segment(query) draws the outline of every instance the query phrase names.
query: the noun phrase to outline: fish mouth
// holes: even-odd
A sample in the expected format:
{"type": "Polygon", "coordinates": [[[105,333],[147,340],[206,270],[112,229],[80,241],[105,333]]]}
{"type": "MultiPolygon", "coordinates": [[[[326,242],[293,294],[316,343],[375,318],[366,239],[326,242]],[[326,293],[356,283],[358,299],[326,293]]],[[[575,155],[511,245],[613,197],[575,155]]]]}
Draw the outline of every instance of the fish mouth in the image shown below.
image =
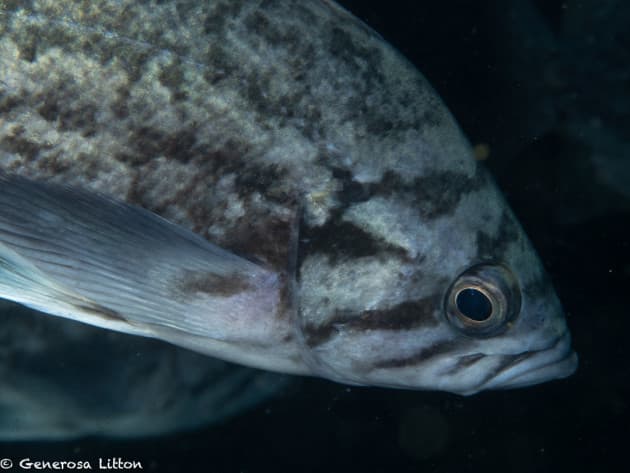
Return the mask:
{"type": "Polygon", "coordinates": [[[527,352],[510,358],[490,380],[485,384],[484,389],[508,389],[524,387],[552,380],[568,377],[576,371],[578,364],[577,354],[572,350],[570,333],[566,332],[553,343],[549,348],[534,352],[527,352]]]}

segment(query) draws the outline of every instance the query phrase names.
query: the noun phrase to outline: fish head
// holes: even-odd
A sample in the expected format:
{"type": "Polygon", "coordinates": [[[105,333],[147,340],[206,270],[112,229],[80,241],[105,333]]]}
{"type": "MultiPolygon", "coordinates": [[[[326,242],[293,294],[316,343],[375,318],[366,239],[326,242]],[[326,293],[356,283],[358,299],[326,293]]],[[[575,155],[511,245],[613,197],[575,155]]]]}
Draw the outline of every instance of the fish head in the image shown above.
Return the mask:
{"type": "Polygon", "coordinates": [[[430,193],[418,188],[422,180],[406,187],[399,182],[395,192],[376,193],[361,203],[349,204],[342,219],[355,225],[356,248],[371,247],[373,252],[316,252],[306,257],[301,268],[301,329],[309,363],[318,374],[345,383],[414,389],[442,390],[467,395],[486,389],[522,387],[568,376],[576,370],[577,362],[561,305],[534,249],[492,180],[478,164],[474,164],[462,176],[452,172],[427,174],[423,183],[432,189],[430,193]]]}

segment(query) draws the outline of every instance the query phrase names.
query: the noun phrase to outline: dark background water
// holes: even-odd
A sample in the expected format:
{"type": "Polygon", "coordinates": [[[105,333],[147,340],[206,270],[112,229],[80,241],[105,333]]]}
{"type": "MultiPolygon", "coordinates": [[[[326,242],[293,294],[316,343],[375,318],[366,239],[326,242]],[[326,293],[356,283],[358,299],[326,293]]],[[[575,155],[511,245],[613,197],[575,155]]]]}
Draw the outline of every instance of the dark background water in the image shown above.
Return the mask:
{"type": "Polygon", "coordinates": [[[439,92],[471,140],[489,148],[488,164],[542,257],[564,305],[580,361],[578,373],[568,379],[521,390],[483,393],[469,398],[446,394],[346,387],[320,380],[304,379],[276,398],[223,424],[188,433],[134,441],[91,439],[54,443],[20,443],[1,447],[13,457],[97,459],[102,456],[141,460],[145,470],[230,472],[287,471],[357,472],[574,471],[596,472],[627,471],[627,447],[630,440],[630,358],[628,354],[630,266],[630,37],[630,9],[624,1],[466,0],[365,2],[348,0],[342,3],[390,41],[422,71],[439,92]]]}

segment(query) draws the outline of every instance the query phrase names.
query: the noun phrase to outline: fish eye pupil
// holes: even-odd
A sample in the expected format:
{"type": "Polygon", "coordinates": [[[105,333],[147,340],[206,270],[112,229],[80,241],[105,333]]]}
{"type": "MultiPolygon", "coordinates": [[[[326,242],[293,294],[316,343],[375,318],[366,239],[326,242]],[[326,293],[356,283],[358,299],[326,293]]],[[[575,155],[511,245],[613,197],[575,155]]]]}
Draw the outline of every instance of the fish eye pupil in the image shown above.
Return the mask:
{"type": "Polygon", "coordinates": [[[456,300],[457,308],[462,315],[474,321],[481,322],[486,320],[492,315],[492,304],[488,297],[483,292],[473,288],[462,289],[457,295],[456,300]]]}

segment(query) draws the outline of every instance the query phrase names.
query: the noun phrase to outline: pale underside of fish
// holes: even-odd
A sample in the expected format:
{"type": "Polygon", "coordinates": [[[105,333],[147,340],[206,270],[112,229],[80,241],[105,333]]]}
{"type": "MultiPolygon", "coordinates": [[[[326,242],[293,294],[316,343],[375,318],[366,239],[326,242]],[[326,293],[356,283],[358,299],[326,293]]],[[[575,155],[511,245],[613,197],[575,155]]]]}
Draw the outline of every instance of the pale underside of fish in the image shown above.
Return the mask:
{"type": "Polygon", "coordinates": [[[419,72],[363,23],[329,1],[171,1],[167,2],[43,0],[5,3],[0,13],[0,296],[46,313],[126,333],[156,338],[217,358],[277,372],[318,376],[349,384],[444,390],[468,395],[484,389],[524,386],[571,375],[577,364],[560,304],[530,243],[490,178],[474,159],[469,145],[444,105],[419,72]]]}

